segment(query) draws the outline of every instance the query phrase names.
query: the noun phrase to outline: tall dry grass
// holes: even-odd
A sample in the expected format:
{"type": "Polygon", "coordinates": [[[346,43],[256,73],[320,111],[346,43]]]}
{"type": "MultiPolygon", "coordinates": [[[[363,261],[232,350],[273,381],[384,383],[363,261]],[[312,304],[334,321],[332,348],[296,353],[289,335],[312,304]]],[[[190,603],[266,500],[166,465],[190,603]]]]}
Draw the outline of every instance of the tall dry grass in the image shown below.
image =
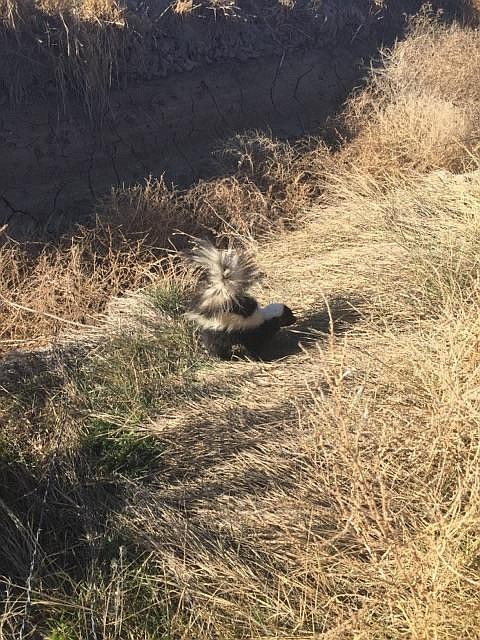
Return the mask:
{"type": "Polygon", "coordinates": [[[378,174],[391,172],[428,171],[439,168],[461,171],[472,166],[470,153],[475,153],[479,144],[479,96],[480,42],[477,30],[454,24],[450,26],[442,25],[427,10],[412,21],[410,35],[391,50],[383,51],[381,65],[372,70],[366,91],[362,90],[349,101],[345,116],[348,135],[355,139],[343,152],[346,163],[359,165],[366,171],[378,174]]]}
{"type": "MultiPolygon", "coordinates": [[[[173,638],[214,638],[321,637],[330,638],[476,638],[478,631],[479,544],[474,530],[480,514],[478,384],[479,296],[478,275],[480,175],[456,177],[446,172],[406,182],[402,176],[385,191],[383,182],[367,178],[338,182],[338,193],[349,197],[326,211],[348,230],[347,212],[362,229],[362,242],[370,244],[364,255],[377,279],[363,295],[361,323],[344,338],[332,336],[293,362],[277,363],[253,370],[232,367],[224,384],[231,392],[198,398],[192,407],[153,422],[149,429],[166,449],[162,474],[131,502],[120,523],[151,556],[157,583],[165,589],[173,638]],[[378,271],[375,246],[397,246],[388,269],[378,271]]],[[[355,267],[343,275],[343,283],[355,290],[355,267]]],[[[306,276],[302,262],[289,268],[302,282],[306,276]]],[[[304,234],[305,254],[309,256],[311,238],[304,234]]],[[[276,246],[290,248],[287,235],[276,246]]],[[[362,295],[362,279],[358,280],[358,295],[362,295]]]]}
{"type": "Polygon", "coordinates": [[[0,249],[0,315],[1,319],[0,340],[0,350],[7,351],[17,347],[24,349],[51,343],[57,334],[72,326],[94,323],[98,315],[103,311],[108,300],[130,288],[137,288],[155,280],[162,272],[162,260],[145,241],[144,235],[126,237],[118,227],[106,226],[99,221],[95,229],[80,229],[77,235],[57,247],[48,245],[33,255],[24,247],[8,241],[0,249]]]}
{"type": "Polygon", "coordinates": [[[92,121],[101,122],[108,106],[110,89],[118,77],[125,55],[123,31],[126,26],[123,8],[114,0],[83,0],[79,2],[63,0],[0,0],[0,43],[6,63],[0,72],[0,82],[12,103],[23,102],[36,88],[48,86],[55,89],[60,106],[66,110],[68,99],[72,96],[79,101],[92,121]]]}

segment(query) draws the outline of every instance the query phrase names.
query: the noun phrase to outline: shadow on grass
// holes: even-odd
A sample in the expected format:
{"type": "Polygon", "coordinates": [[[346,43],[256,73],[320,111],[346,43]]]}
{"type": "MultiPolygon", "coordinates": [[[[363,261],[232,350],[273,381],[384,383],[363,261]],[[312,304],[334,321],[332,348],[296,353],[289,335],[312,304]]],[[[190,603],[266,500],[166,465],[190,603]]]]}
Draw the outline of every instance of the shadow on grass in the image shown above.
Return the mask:
{"type": "MultiPolygon", "coordinates": [[[[157,488],[161,493],[161,502],[178,509],[180,493],[183,508],[187,509],[207,499],[215,499],[227,493],[239,497],[253,492],[258,495],[266,491],[273,484],[287,489],[289,485],[288,465],[278,474],[274,471],[248,466],[242,479],[237,475],[234,488],[229,478],[228,466],[244,454],[248,458],[252,452],[267,446],[281,438],[286,420],[294,420],[297,411],[295,405],[288,399],[273,407],[258,408],[242,404],[232,404],[236,387],[217,381],[216,385],[211,384],[195,399],[200,406],[203,398],[218,398],[214,418],[206,412],[194,413],[186,423],[160,429],[157,436],[162,443],[161,472],[157,488]],[[213,471],[220,464],[222,472],[213,471]]],[[[310,345],[328,340],[330,336],[340,336],[351,330],[362,318],[361,299],[339,295],[331,300],[319,302],[318,307],[300,319],[294,326],[279,333],[263,354],[262,361],[271,362],[297,355],[310,345]]],[[[240,386],[253,380],[258,370],[247,368],[237,381],[240,386]]],[[[239,355],[237,360],[245,360],[246,356],[239,355]]]]}
{"type": "MultiPolygon", "coordinates": [[[[5,599],[5,609],[0,611],[7,634],[1,637],[19,637],[20,628],[24,625],[25,638],[47,638],[51,640],[79,640],[87,637],[100,638],[104,613],[104,601],[108,600],[116,563],[128,541],[115,523],[126,502],[129,484],[122,478],[103,478],[96,475],[95,469],[86,463],[84,451],[80,450],[60,453],[56,459],[38,469],[33,469],[24,463],[0,454],[0,575],[0,588],[5,599]],[[90,636],[86,631],[84,617],[87,613],[90,636]],[[27,594],[29,585],[32,589],[30,606],[27,594]]],[[[135,585],[135,600],[142,585],[135,585]]],[[[142,602],[137,608],[143,611],[146,604],[142,602]]],[[[146,624],[144,611],[142,624],[146,624]]]]}
{"type": "Polygon", "coordinates": [[[322,307],[318,310],[313,310],[301,319],[290,329],[286,329],[280,332],[265,350],[261,360],[271,362],[300,353],[307,345],[326,339],[329,335],[339,336],[349,331],[362,317],[360,309],[361,299],[350,298],[339,296],[327,302],[322,302],[322,307]]]}
{"type": "Polygon", "coordinates": [[[36,561],[33,574],[36,579],[42,578],[48,586],[55,586],[55,577],[67,573],[78,578],[93,559],[109,561],[110,551],[107,547],[109,523],[115,513],[121,510],[126,498],[126,485],[119,479],[94,477],[91,469],[83,466],[81,451],[75,461],[70,454],[66,457],[60,456],[54,465],[48,465],[40,470],[33,470],[24,463],[0,455],[0,474],[2,481],[0,488],[0,541],[5,552],[0,555],[0,575],[12,584],[22,584],[31,570],[32,554],[37,546],[36,561]],[[39,532],[38,545],[34,542],[37,528],[39,532]]]}
{"type": "MultiPolygon", "coordinates": [[[[272,457],[278,454],[276,443],[284,437],[285,423],[296,417],[296,406],[288,398],[261,408],[221,402],[222,394],[220,389],[214,417],[200,412],[185,424],[151,434],[155,469],[149,470],[152,451],[136,431],[123,436],[102,423],[88,423],[89,439],[84,436],[62,448],[53,464],[49,481],[49,466],[33,465],[9,454],[10,446],[0,453],[0,540],[4,553],[0,560],[0,573],[20,599],[30,571],[36,533],[39,528],[38,547],[33,574],[33,587],[47,592],[68,594],[93,581],[93,594],[102,576],[110,576],[110,567],[125,545],[134,559],[151,550],[150,539],[145,540],[132,523],[132,528],[124,526],[130,516],[139,511],[141,526],[147,529],[146,517],[159,540],[166,539],[175,548],[178,536],[175,526],[206,502],[263,495],[272,488],[293,491],[292,481],[298,461],[292,456],[271,467],[260,464],[263,451],[271,451],[272,457]],[[139,468],[149,478],[137,480],[139,468]],[[174,523],[169,534],[170,520],[174,523]]],[[[347,332],[361,317],[355,301],[338,297],[302,318],[292,331],[281,332],[264,359],[274,360],[299,353],[303,345],[347,332]]],[[[22,419],[22,407],[34,405],[42,415],[50,406],[46,400],[63,385],[62,369],[58,370],[39,353],[9,360],[3,379],[4,393],[20,395],[18,417],[22,419]]],[[[219,524],[193,523],[189,517],[188,528],[206,547],[235,549],[236,542],[219,524]]],[[[41,618],[50,615],[48,605],[45,611],[31,611],[28,628],[46,623],[41,618]]],[[[114,387],[107,400],[119,399],[119,391],[114,387]]],[[[108,371],[96,372],[104,386],[108,371]]],[[[99,607],[93,595],[88,606],[94,611],[99,607]]],[[[142,349],[138,357],[141,363],[148,362],[142,349]]],[[[128,367],[120,360],[117,367],[126,372],[128,367]]],[[[247,548],[243,553],[244,561],[250,561],[247,548]]],[[[72,420],[81,419],[73,410],[72,420]]],[[[131,362],[131,351],[127,350],[127,361],[131,362]]]]}

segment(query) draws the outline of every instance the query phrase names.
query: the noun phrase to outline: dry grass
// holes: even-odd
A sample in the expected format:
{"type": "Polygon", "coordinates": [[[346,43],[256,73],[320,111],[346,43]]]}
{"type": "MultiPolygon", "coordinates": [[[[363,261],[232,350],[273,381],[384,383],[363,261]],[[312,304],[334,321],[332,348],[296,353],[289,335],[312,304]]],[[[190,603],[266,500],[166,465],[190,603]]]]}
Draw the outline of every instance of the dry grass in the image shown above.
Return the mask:
{"type": "MultiPolygon", "coordinates": [[[[65,608],[55,595],[44,592],[36,607],[50,614],[52,628],[68,630],[67,638],[85,638],[92,619],[106,638],[116,638],[117,628],[137,624],[136,611],[143,605],[156,629],[173,638],[359,638],[476,638],[480,621],[477,603],[479,543],[475,534],[480,502],[478,474],[479,299],[478,277],[480,174],[461,176],[443,172],[406,182],[402,176],[386,184],[361,174],[337,178],[338,202],[317,211],[318,219],[305,228],[282,236],[261,248],[262,267],[269,273],[270,297],[293,298],[301,315],[312,318],[337,293],[359,299],[360,322],[343,335],[326,337],[303,355],[270,364],[241,363],[217,366],[200,377],[189,397],[164,406],[158,419],[145,421],[140,429],[155,445],[160,467],[145,483],[129,481],[125,507],[108,518],[110,536],[118,531],[130,541],[120,554],[145,553],[149,563],[137,566],[131,554],[114,561],[125,568],[107,583],[117,585],[117,606],[112,610],[105,599],[113,587],[101,587],[100,576],[69,585],[71,597],[89,612],[87,622],[65,608]],[[149,595],[140,605],[138,580],[149,595]]],[[[16,619],[14,608],[5,613],[5,623],[16,619]]]]}
{"type": "Polygon", "coordinates": [[[94,230],[80,229],[79,234],[59,248],[46,246],[38,255],[33,257],[23,248],[7,242],[0,249],[0,295],[2,300],[0,340],[1,350],[8,350],[18,346],[24,348],[50,343],[57,333],[72,325],[92,323],[110,298],[129,288],[137,288],[155,280],[162,272],[162,262],[142,236],[127,239],[118,228],[103,226],[100,221],[94,230]]]}
{"type": "Polygon", "coordinates": [[[333,163],[330,153],[324,143],[317,139],[307,140],[297,146],[276,140],[260,132],[253,131],[233,137],[225,142],[217,157],[220,172],[228,176],[210,181],[201,181],[184,195],[184,208],[191,212],[192,219],[205,229],[209,229],[215,234],[227,233],[239,237],[264,236],[285,229],[295,228],[303,220],[306,209],[322,191],[324,186],[324,176],[333,163]]]}
{"type": "MultiPolygon", "coordinates": [[[[331,157],[322,145],[309,151],[309,161],[290,146],[252,133],[241,138],[242,157],[235,174],[224,178],[201,182],[184,192],[166,185],[162,178],[126,189],[116,189],[96,207],[96,225],[93,229],[80,228],[74,237],[62,239],[59,246],[47,246],[36,252],[8,240],[0,247],[0,293],[3,303],[1,309],[0,349],[27,348],[47,344],[58,332],[75,323],[90,324],[104,308],[109,299],[128,289],[135,289],[153,281],[162,275],[163,259],[168,251],[185,245],[185,234],[233,235],[239,237],[257,237],[297,225],[303,219],[306,208],[320,189],[320,178],[331,157]],[[261,157],[253,155],[252,148],[262,148],[261,157]]],[[[231,141],[227,145],[228,153],[233,156],[231,141]]]]}
{"type": "MultiPolygon", "coordinates": [[[[91,350],[59,373],[51,369],[20,379],[16,391],[3,384],[0,415],[9,438],[0,440],[0,465],[3,474],[1,543],[8,552],[2,569],[10,578],[0,619],[0,638],[16,635],[23,612],[25,583],[45,480],[44,471],[62,424],[67,424],[48,501],[29,622],[31,633],[53,640],[83,640],[93,633],[107,640],[286,638],[450,640],[478,638],[480,569],[479,393],[480,379],[479,341],[480,160],[473,145],[457,146],[459,132],[476,134],[477,68],[459,66],[458,82],[453,79],[455,65],[475,60],[478,33],[458,27],[446,28],[422,17],[407,41],[393,49],[384,73],[375,73],[365,94],[354,97],[348,115],[355,137],[335,157],[310,144],[302,152],[259,138],[231,142],[223,161],[235,168],[235,176],[202,184],[187,193],[172,192],[160,181],[113,196],[102,208],[106,229],[83,233],[73,246],[26,260],[20,246],[3,244],[0,273],[3,291],[26,305],[37,303],[79,322],[106,308],[103,324],[92,330],[91,350]],[[285,335],[272,362],[207,363],[196,350],[190,329],[179,318],[189,275],[162,272],[155,248],[164,248],[174,227],[260,237],[259,258],[269,286],[258,291],[260,300],[286,299],[300,316],[299,333],[285,335]],[[109,294],[146,283],[147,290],[106,304],[109,294]],[[306,221],[302,209],[320,194],[306,221]],[[308,332],[308,346],[302,350],[294,343],[308,332]],[[284,230],[295,217],[301,228],[284,230]],[[278,238],[264,232],[275,227],[278,238]],[[459,172],[467,164],[476,171],[459,172]]],[[[16,337],[26,316],[4,320],[16,337]]]]}
{"type": "Polygon", "coordinates": [[[346,122],[349,134],[354,136],[354,142],[344,150],[344,161],[376,174],[414,170],[423,172],[442,167],[458,172],[471,166],[471,154],[479,147],[479,96],[480,42],[477,31],[456,25],[443,27],[426,12],[413,21],[410,36],[391,51],[384,51],[382,57],[383,65],[372,73],[368,88],[350,100],[346,114],[346,122]]]}
{"type": "Polygon", "coordinates": [[[193,13],[199,10],[206,9],[212,11],[217,18],[217,14],[226,17],[232,17],[238,15],[239,9],[234,0],[177,0],[172,3],[171,7],[172,11],[180,15],[184,15],[193,13]]]}
{"type": "Polygon", "coordinates": [[[119,72],[124,56],[124,44],[122,32],[125,26],[123,11],[115,0],[83,0],[75,3],[70,0],[48,0],[37,2],[33,0],[0,0],[0,45],[8,62],[0,75],[0,82],[5,88],[11,101],[15,103],[26,99],[34,87],[51,84],[55,88],[59,102],[65,110],[70,96],[80,101],[89,117],[98,122],[106,113],[110,89],[119,72]]]}
{"type": "Polygon", "coordinates": [[[36,4],[41,10],[48,14],[55,15],[70,15],[74,16],[80,21],[94,22],[104,21],[106,22],[122,24],[122,8],[116,0],[82,0],[78,1],[66,0],[39,0],[36,4]]]}
{"type": "Polygon", "coordinates": [[[478,416],[478,282],[479,178],[461,181],[445,174],[407,185],[402,180],[382,199],[365,194],[365,185],[348,186],[350,204],[328,211],[345,235],[351,230],[343,210],[359,220],[364,245],[362,259],[370,278],[358,277],[351,267],[352,252],[337,253],[337,272],[331,277],[326,269],[330,252],[311,262],[311,239],[326,234],[321,223],[281,239],[264,253],[275,257],[282,246],[298,259],[267,266],[283,297],[305,287],[305,292],[351,291],[364,298],[361,308],[363,319],[345,339],[333,337],[294,361],[257,366],[237,365],[218,372],[217,381],[231,390],[228,394],[209,377],[209,398],[198,398],[189,410],[170,414],[148,428],[166,447],[162,475],[132,503],[122,523],[149,552],[171,600],[173,636],[188,638],[307,637],[314,632],[325,638],[476,637],[479,620],[477,603],[479,546],[474,532],[479,513],[478,446],[480,431],[478,416]],[[380,271],[375,248],[380,243],[399,247],[380,271]],[[459,212],[452,207],[461,193],[464,205],[459,212]]]}
{"type": "Polygon", "coordinates": [[[185,207],[180,194],[174,187],[169,187],[162,177],[158,179],[149,178],[144,185],[137,185],[128,189],[114,188],[109,196],[97,204],[96,210],[98,218],[108,226],[120,229],[127,238],[144,237],[149,246],[160,249],[171,246],[172,237],[175,232],[181,230],[185,231],[194,230],[194,221],[191,212],[185,207]]]}

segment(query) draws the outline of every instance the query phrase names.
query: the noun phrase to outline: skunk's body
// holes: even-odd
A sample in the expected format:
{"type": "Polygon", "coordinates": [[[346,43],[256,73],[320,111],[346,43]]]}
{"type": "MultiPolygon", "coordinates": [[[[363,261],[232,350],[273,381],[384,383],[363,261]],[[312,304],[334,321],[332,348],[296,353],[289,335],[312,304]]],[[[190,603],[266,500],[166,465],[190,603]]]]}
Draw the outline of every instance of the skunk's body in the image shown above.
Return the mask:
{"type": "Polygon", "coordinates": [[[187,317],[196,323],[200,330],[204,345],[210,353],[226,360],[232,356],[232,348],[236,345],[242,345],[252,356],[259,357],[265,347],[281,327],[293,324],[296,320],[291,310],[285,305],[277,303],[271,304],[263,308],[259,307],[257,301],[246,293],[247,289],[259,279],[260,274],[251,259],[245,252],[232,249],[219,250],[206,241],[197,241],[192,254],[192,261],[201,267],[203,276],[187,317]]]}

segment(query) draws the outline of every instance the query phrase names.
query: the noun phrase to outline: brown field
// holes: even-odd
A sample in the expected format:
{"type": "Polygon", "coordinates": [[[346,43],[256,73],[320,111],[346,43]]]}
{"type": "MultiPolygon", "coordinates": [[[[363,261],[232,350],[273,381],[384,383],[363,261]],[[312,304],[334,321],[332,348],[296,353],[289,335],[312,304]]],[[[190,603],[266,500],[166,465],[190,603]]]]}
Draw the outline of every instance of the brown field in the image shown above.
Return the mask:
{"type": "MultiPolygon", "coordinates": [[[[372,71],[367,85],[350,98],[337,126],[340,144],[333,150],[317,139],[291,146],[253,133],[227,142],[221,162],[237,167],[232,177],[202,182],[183,192],[158,181],[114,193],[96,206],[97,224],[54,246],[18,245],[4,228],[0,250],[0,346],[5,355],[0,368],[0,533],[3,606],[0,610],[0,637],[56,640],[261,639],[384,640],[477,639],[479,631],[480,543],[479,292],[480,211],[479,32],[464,24],[444,25],[423,11],[404,40],[383,54],[383,66],[372,71]],[[260,301],[283,300],[293,307],[302,320],[275,348],[271,361],[218,363],[205,358],[181,314],[193,281],[171,242],[184,242],[175,232],[230,235],[254,249],[267,278],[257,292],[260,301]]],[[[89,3],[83,11],[109,11],[89,3]]]]}

